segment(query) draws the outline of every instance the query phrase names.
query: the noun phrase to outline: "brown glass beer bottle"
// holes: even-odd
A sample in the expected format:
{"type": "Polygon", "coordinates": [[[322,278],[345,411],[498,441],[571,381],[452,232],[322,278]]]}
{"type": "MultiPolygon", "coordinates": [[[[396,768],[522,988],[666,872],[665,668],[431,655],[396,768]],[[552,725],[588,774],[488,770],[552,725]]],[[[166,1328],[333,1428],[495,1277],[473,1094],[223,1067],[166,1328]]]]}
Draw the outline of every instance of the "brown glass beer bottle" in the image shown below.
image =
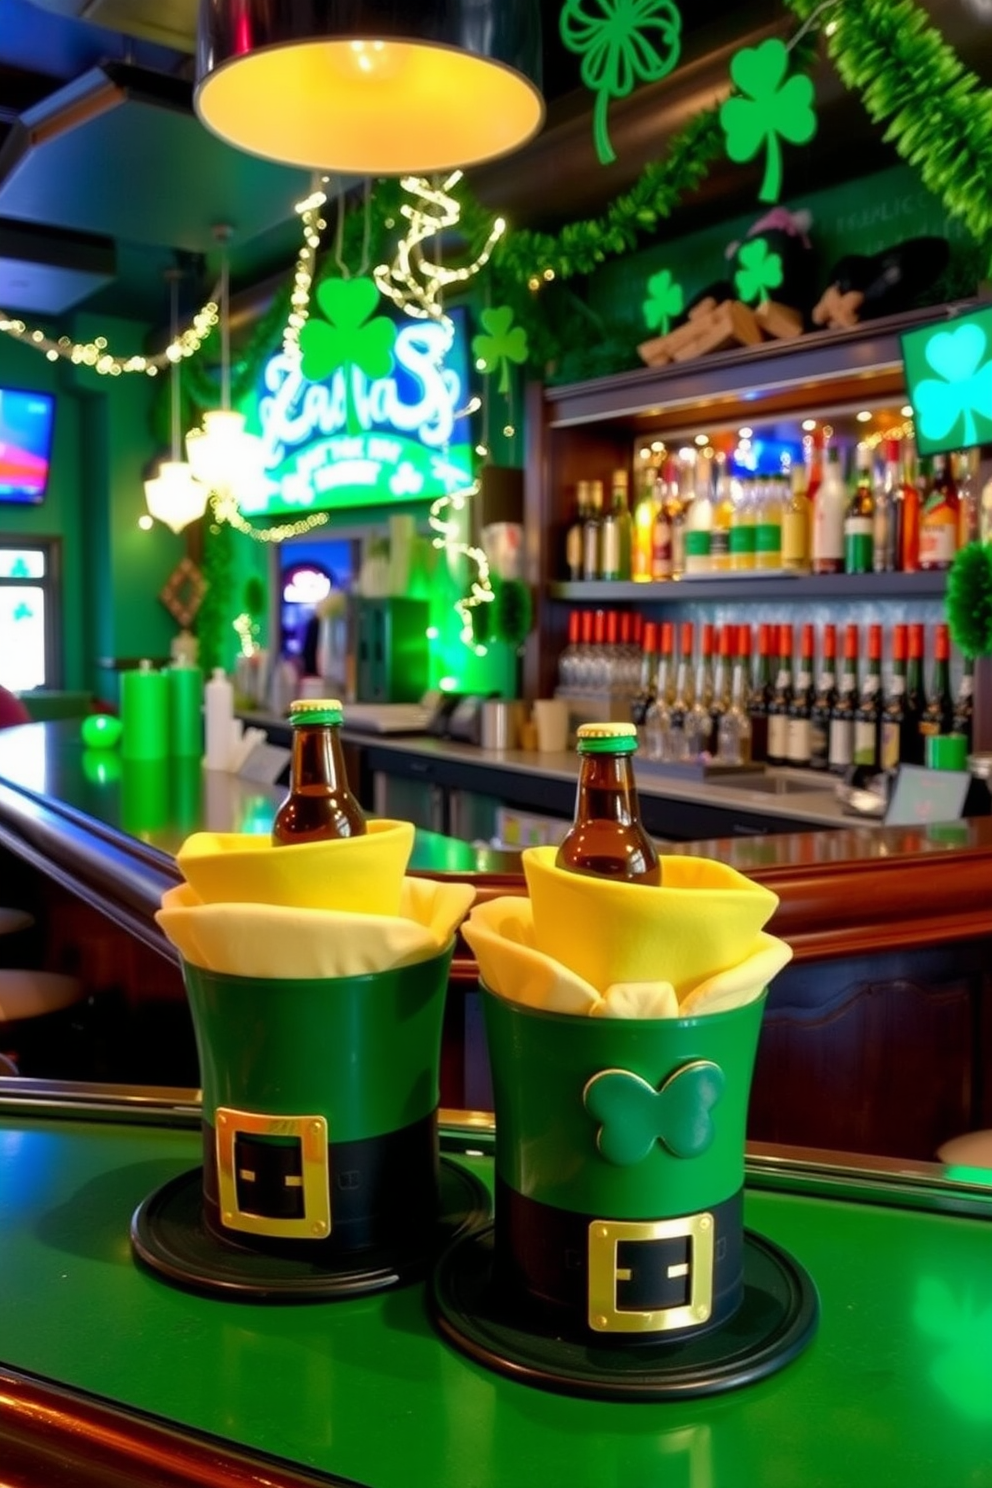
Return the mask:
{"type": "Polygon", "coordinates": [[[340,727],[343,717],[341,703],[334,699],[313,700],[308,699],[291,702],[289,716],[292,732],[292,755],[289,793],[276,812],[271,838],[275,845],[289,845],[365,834],[367,830],[364,813],[349,788],[340,737],[340,727]]]}
{"type": "Polygon", "coordinates": [[[574,823],[557,850],[556,865],[566,871],[641,884],[660,885],[661,867],[655,847],[641,824],[632,760],[637,747],[636,728],[632,723],[583,724],[576,733],[580,767],[574,823]]]}

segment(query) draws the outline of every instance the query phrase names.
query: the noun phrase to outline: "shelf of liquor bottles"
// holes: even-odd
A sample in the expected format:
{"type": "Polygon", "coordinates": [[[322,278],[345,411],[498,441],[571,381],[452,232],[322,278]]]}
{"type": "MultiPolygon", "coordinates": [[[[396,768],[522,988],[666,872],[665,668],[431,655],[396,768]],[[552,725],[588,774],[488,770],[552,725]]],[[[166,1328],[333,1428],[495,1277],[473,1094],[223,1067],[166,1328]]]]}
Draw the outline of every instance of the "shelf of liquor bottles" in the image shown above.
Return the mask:
{"type": "Polygon", "coordinates": [[[760,601],[771,600],[805,602],[821,600],[841,601],[938,598],[944,595],[946,572],[930,571],[853,574],[813,575],[754,573],[738,577],[709,575],[669,581],[553,581],[548,588],[549,598],[574,604],[634,604],[649,609],[656,605],[685,605],[700,601],[760,601]]]}

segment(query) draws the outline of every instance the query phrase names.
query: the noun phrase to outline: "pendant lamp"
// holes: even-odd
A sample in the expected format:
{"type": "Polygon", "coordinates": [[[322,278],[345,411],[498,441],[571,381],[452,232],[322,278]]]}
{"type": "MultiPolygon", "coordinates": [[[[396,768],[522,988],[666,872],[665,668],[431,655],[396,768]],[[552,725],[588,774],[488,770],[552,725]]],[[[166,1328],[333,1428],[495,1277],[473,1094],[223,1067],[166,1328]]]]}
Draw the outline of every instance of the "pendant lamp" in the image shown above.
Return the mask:
{"type": "Polygon", "coordinates": [[[189,465],[179,459],[180,427],[180,355],[177,344],[179,270],[170,270],[167,276],[170,280],[171,322],[170,354],[172,361],[170,374],[171,412],[171,459],[160,462],[157,476],[143,482],[148,513],[177,534],[204,514],[209,493],[208,488],[196,479],[189,465]]]}
{"type": "MultiPolygon", "coordinates": [[[[222,255],[219,315],[221,342],[221,408],[204,412],[201,427],[188,432],[185,440],[187,458],[195,476],[213,493],[230,493],[236,500],[255,494],[258,487],[266,484],[263,469],[264,452],[261,439],[245,430],[245,416],[230,407],[229,271],[226,251],[222,255]]],[[[230,231],[225,226],[215,230],[219,241],[226,243],[230,231]]]]}
{"type": "Polygon", "coordinates": [[[195,107],[201,122],[232,145],[256,155],[302,167],[363,175],[445,172],[505,154],[526,143],[542,126],[540,6],[533,0],[261,0],[200,0],[195,107]]]}

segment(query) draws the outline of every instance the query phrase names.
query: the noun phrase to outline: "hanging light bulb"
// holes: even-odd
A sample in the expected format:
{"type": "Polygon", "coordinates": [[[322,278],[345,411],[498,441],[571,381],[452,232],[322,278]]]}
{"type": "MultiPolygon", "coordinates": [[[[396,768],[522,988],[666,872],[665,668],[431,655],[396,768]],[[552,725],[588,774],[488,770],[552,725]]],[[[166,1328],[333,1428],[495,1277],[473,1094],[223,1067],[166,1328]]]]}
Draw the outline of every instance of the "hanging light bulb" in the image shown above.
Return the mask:
{"type": "Polygon", "coordinates": [[[167,276],[170,280],[171,338],[169,353],[171,360],[171,458],[160,462],[157,476],[143,482],[148,513],[177,534],[204,514],[209,493],[208,487],[197,480],[189,465],[179,459],[180,433],[180,353],[176,346],[178,315],[178,290],[179,270],[172,269],[167,276]]]}
{"type": "MultiPolygon", "coordinates": [[[[229,494],[237,501],[241,492],[254,494],[266,481],[263,468],[264,450],[262,439],[245,430],[245,416],[230,407],[229,273],[226,250],[222,256],[220,296],[221,370],[221,407],[204,413],[201,427],[188,432],[186,436],[186,454],[195,476],[213,492],[229,494]]],[[[226,244],[231,229],[220,226],[215,234],[222,244],[226,244]]]]}

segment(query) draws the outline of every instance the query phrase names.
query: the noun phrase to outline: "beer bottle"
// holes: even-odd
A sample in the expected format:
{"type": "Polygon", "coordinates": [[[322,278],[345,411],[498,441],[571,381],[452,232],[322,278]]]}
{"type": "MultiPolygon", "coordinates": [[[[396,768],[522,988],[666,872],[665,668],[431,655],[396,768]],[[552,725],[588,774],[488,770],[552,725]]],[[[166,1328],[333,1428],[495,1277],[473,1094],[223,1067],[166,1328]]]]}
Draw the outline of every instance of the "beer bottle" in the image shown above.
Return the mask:
{"type": "Polygon", "coordinates": [[[307,700],[296,700],[290,705],[289,719],[292,730],[292,755],[289,793],[277,810],[271,837],[275,845],[291,845],[333,838],[343,838],[365,834],[367,829],[364,813],[349,789],[340,736],[342,706],[338,700],[307,700]]]}
{"type": "Polygon", "coordinates": [[[580,765],[574,822],[558,849],[555,865],[567,871],[639,884],[657,885],[661,883],[661,868],[656,849],[641,823],[632,760],[637,744],[635,725],[623,723],[582,724],[576,733],[580,765]]]}

